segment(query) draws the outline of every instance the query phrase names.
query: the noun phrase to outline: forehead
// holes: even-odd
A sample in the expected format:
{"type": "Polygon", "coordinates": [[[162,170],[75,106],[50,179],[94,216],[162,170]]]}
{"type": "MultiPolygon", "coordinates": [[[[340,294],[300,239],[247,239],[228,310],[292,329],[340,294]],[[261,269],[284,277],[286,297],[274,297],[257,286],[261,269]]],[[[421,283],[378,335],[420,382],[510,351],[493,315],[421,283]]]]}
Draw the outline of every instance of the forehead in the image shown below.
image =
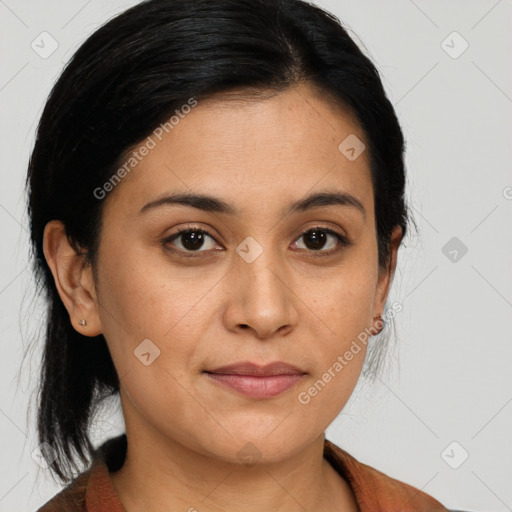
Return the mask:
{"type": "Polygon", "coordinates": [[[127,215],[134,215],[148,202],[168,192],[195,193],[227,198],[241,212],[256,208],[261,212],[263,199],[268,207],[275,205],[281,212],[283,204],[319,189],[338,189],[354,195],[371,211],[373,203],[368,151],[364,133],[353,115],[308,85],[303,84],[279,93],[257,98],[242,98],[237,95],[221,95],[198,102],[196,106],[177,111],[167,124],[156,127],[152,134],[124,156],[126,163],[137,152],[137,163],[116,187],[109,200],[111,208],[122,209],[127,215]]]}

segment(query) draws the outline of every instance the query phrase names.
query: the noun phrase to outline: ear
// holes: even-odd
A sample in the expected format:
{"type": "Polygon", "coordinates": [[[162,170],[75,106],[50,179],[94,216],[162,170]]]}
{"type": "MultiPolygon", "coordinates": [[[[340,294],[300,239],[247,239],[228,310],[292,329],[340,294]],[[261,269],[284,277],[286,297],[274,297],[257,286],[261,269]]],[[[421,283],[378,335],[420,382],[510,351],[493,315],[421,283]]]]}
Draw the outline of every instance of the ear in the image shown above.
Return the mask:
{"type": "Polygon", "coordinates": [[[46,260],[52,272],[59,295],[69,314],[71,323],[77,332],[86,336],[97,336],[102,332],[96,291],[91,266],[85,265],[83,255],[77,253],[69,242],[63,223],[57,220],[52,220],[46,224],[43,237],[43,249],[46,260]],[[87,320],[85,326],[78,324],[81,319],[87,320]]]}
{"type": "Polygon", "coordinates": [[[392,232],[390,240],[390,253],[387,268],[379,268],[379,275],[375,298],[374,307],[373,311],[377,312],[374,320],[383,313],[386,301],[395,272],[397,262],[398,250],[403,237],[402,228],[397,225],[392,232]]]}

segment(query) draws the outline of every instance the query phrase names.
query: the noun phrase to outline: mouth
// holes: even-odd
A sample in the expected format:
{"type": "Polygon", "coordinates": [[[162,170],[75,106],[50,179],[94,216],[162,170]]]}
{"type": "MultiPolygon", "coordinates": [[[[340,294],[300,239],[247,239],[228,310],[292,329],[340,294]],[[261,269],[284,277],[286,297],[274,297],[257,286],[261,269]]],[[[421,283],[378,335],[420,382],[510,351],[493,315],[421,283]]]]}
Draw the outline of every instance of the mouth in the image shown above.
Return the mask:
{"type": "Polygon", "coordinates": [[[247,397],[258,399],[263,399],[275,397],[295,386],[299,381],[303,379],[307,372],[287,363],[279,362],[272,363],[264,366],[260,366],[250,362],[243,362],[208,370],[203,372],[206,376],[219,384],[247,397]]]}

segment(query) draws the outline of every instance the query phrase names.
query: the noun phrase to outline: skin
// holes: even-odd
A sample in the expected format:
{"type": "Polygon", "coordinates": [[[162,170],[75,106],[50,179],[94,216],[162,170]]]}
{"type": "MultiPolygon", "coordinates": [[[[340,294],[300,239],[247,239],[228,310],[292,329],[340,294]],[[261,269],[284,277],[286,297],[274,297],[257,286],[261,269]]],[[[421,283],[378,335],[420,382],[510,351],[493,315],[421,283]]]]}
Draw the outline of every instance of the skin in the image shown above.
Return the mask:
{"type": "Polygon", "coordinates": [[[379,268],[371,177],[367,151],[351,162],[337,148],[350,133],[365,141],[365,135],[355,119],[305,83],[255,102],[220,96],[199,102],[106,198],[95,283],[90,267],[84,266],[69,244],[60,221],[48,222],[44,238],[45,254],[74,328],[86,336],[105,335],[121,384],[120,394],[128,441],[127,459],[122,469],[110,476],[126,510],[243,511],[358,510],[353,491],[323,457],[324,431],[346,404],[359,378],[366,350],[362,350],[306,405],[300,404],[297,394],[310,388],[365,329],[376,328],[377,317],[382,314],[395,268],[402,232],[398,226],[393,233],[389,268],[379,268]],[[308,372],[297,385],[274,398],[250,399],[209,379],[202,371],[242,360],[261,364],[282,360],[308,372]],[[185,205],[168,205],[137,214],[145,204],[173,192],[190,192],[214,195],[240,210],[237,215],[207,212],[185,205]],[[350,205],[328,205],[284,216],[279,212],[291,202],[315,192],[333,189],[351,194],[363,204],[366,215],[350,205]],[[164,239],[187,226],[210,230],[196,259],[170,253],[166,246],[186,254],[188,246],[182,236],[167,244],[164,239]],[[332,228],[353,242],[346,248],[332,235],[312,250],[304,233],[317,226],[332,228]],[[133,352],[147,338],[160,349],[160,356],[146,367],[133,352]],[[250,264],[235,249],[248,237],[254,238],[264,251],[250,264]],[[258,449],[260,459],[248,468],[236,453],[250,441],[258,449]],[[336,247],[333,255],[314,257],[336,247]],[[77,324],[82,317],[88,321],[84,327],[77,324]]]}

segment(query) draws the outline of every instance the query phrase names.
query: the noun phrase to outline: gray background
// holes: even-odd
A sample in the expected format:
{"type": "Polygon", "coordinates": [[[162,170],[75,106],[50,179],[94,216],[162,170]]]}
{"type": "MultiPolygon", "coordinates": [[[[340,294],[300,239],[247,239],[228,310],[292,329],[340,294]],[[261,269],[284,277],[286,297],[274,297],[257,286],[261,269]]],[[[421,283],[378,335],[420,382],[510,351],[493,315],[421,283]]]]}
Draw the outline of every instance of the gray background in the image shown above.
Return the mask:
{"type": "MultiPolygon", "coordinates": [[[[420,232],[411,234],[402,250],[390,302],[397,299],[404,307],[395,320],[398,337],[394,351],[388,351],[389,365],[383,377],[373,385],[359,384],[347,406],[327,431],[327,436],[363,462],[429,493],[449,507],[489,512],[512,510],[512,269],[512,177],[511,166],[512,76],[509,59],[512,48],[512,0],[387,0],[335,0],[316,2],[335,13],[378,66],[407,138],[408,195],[420,232]]],[[[0,187],[0,331],[2,335],[0,393],[0,511],[34,511],[60,489],[30,455],[37,447],[34,409],[28,409],[37,383],[39,349],[22,361],[28,342],[43,328],[41,303],[32,301],[33,284],[28,263],[28,237],[23,188],[27,162],[44,102],[63,65],[87,36],[111,16],[138,2],[86,0],[0,1],[1,64],[0,69],[1,146],[0,187]],[[59,46],[50,56],[39,54],[51,50],[51,40],[40,33],[47,31],[59,46]],[[39,53],[30,46],[39,44],[39,53]]],[[[95,442],[124,431],[119,410],[96,423],[95,442]]]]}

